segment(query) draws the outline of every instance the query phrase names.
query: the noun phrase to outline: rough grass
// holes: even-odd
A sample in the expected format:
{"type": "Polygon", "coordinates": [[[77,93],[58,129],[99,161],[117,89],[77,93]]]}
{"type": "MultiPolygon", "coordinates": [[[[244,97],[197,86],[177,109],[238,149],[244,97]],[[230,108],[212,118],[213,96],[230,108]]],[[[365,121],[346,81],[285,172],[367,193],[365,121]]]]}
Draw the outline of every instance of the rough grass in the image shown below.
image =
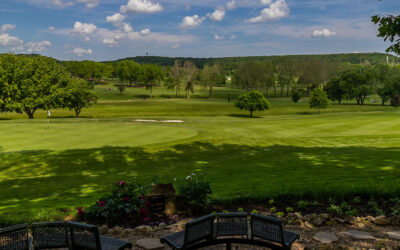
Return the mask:
{"type": "MultiPolygon", "coordinates": [[[[0,225],[25,221],[53,220],[74,212],[72,208],[92,204],[112,182],[123,179],[129,181],[134,177],[145,178],[157,175],[166,182],[193,172],[206,174],[212,185],[215,200],[229,202],[240,199],[264,199],[276,197],[288,197],[295,199],[306,197],[325,199],[332,197],[348,197],[354,195],[396,195],[400,190],[398,179],[400,172],[400,113],[394,112],[392,108],[375,105],[357,106],[352,104],[331,106],[320,115],[308,108],[304,98],[302,103],[294,104],[287,98],[271,99],[272,110],[256,113],[257,119],[247,118],[247,113],[235,109],[232,104],[221,98],[208,99],[198,98],[193,100],[156,98],[152,100],[134,98],[120,99],[102,96],[98,104],[84,111],[85,118],[77,119],[65,118],[73,114],[66,110],[53,111],[53,116],[59,119],[50,119],[50,130],[45,119],[29,121],[16,114],[1,114],[0,119],[13,119],[0,121],[0,225]],[[141,123],[133,122],[137,117],[160,119],[181,119],[186,122],[182,124],[141,123]]],[[[45,118],[45,112],[38,112],[38,118],[45,118]]],[[[225,93],[229,89],[216,89],[225,93]]]]}

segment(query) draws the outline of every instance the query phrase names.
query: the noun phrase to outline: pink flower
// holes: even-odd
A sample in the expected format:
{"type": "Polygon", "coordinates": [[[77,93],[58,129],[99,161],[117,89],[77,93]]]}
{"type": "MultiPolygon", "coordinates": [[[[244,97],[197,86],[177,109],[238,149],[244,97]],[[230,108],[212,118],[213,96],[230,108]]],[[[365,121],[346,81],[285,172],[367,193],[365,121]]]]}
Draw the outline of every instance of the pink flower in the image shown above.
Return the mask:
{"type": "Polygon", "coordinates": [[[103,207],[107,204],[103,201],[99,201],[97,202],[98,206],[103,207]]]}
{"type": "Polygon", "coordinates": [[[122,186],[126,186],[128,184],[124,181],[118,181],[118,185],[122,186]]]}
{"type": "Polygon", "coordinates": [[[150,217],[146,217],[144,218],[143,219],[144,224],[145,223],[151,220],[151,218],[150,217]]]}
{"type": "Polygon", "coordinates": [[[145,208],[141,208],[140,210],[140,214],[144,216],[145,214],[146,216],[146,209],[145,208]]]}
{"type": "Polygon", "coordinates": [[[128,202],[132,199],[129,197],[124,197],[123,200],[124,202],[128,202]]]}
{"type": "Polygon", "coordinates": [[[77,214],[80,215],[84,214],[83,213],[82,208],[83,210],[83,207],[79,207],[77,208],[78,212],[77,214]]]}

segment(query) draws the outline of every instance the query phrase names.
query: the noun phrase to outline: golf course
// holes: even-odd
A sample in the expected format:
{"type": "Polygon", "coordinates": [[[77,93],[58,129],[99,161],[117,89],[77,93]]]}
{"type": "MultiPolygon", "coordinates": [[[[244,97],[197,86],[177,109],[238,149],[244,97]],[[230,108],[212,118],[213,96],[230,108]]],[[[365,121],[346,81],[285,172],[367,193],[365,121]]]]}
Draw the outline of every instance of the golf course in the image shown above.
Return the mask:
{"type": "Polygon", "coordinates": [[[99,97],[96,104],[82,111],[81,118],[74,118],[73,112],[66,109],[51,110],[51,116],[48,120],[47,111],[37,111],[34,121],[26,119],[26,115],[14,113],[0,113],[0,216],[2,224],[60,219],[69,214],[74,214],[76,207],[92,205],[113,182],[121,180],[147,179],[158,176],[162,182],[173,182],[174,178],[182,178],[192,173],[205,174],[213,189],[213,198],[217,201],[229,202],[242,199],[261,199],[285,197],[320,199],[350,195],[390,195],[400,191],[399,177],[400,173],[400,114],[393,107],[372,103],[373,97],[369,97],[363,105],[355,105],[355,101],[345,101],[341,104],[333,103],[319,114],[308,106],[308,98],[304,97],[296,104],[289,98],[267,98],[271,105],[270,110],[254,113],[255,118],[249,118],[248,112],[235,108],[234,101],[228,102],[227,94],[235,98],[245,91],[226,87],[215,88],[213,99],[207,99],[207,90],[199,87],[191,99],[174,98],[174,91],[158,88],[153,89],[153,99],[144,98],[149,93],[143,88],[129,88],[121,95],[112,84],[95,86],[95,92],[99,97]]]}

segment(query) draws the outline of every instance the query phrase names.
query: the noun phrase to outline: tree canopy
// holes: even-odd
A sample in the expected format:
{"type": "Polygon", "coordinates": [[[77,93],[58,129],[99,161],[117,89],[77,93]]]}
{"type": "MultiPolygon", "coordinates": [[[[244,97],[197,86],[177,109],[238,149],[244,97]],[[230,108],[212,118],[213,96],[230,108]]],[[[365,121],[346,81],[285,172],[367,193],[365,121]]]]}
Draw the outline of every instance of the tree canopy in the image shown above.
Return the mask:
{"type": "Polygon", "coordinates": [[[241,109],[244,110],[250,111],[250,117],[253,117],[253,112],[256,111],[262,111],[267,110],[270,108],[270,104],[267,100],[262,93],[256,90],[255,90],[248,92],[239,96],[235,104],[236,107],[241,109]]]}

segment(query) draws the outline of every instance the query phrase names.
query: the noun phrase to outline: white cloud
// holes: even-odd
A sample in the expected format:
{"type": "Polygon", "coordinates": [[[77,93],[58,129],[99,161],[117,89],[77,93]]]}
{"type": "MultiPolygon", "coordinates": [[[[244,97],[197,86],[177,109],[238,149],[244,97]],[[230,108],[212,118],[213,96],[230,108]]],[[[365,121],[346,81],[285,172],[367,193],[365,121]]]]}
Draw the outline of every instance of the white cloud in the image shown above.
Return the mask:
{"type": "Polygon", "coordinates": [[[225,9],[222,7],[218,7],[213,13],[209,14],[208,15],[208,16],[212,21],[217,22],[222,21],[224,18],[226,14],[225,9]]]}
{"type": "Polygon", "coordinates": [[[121,27],[121,30],[124,32],[128,33],[133,31],[133,30],[132,26],[128,23],[123,23],[121,27]]]}
{"type": "Polygon", "coordinates": [[[118,42],[112,38],[108,39],[107,38],[103,40],[103,43],[109,46],[110,47],[114,47],[119,44],[118,43],[118,42]]]}
{"type": "Polygon", "coordinates": [[[54,31],[55,29],[55,27],[53,26],[49,26],[48,29],[50,31],[54,31]]]}
{"type": "Polygon", "coordinates": [[[87,42],[90,42],[91,41],[90,37],[87,36],[83,39],[87,42]]]}
{"type": "Polygon", "coordinates": [[[13,36],[8,35],[10,34],[4,33],[2,34],[0,34],[0,46],[8,47],[9,46],[18,46],[22,44],[23,44],[23,40],[19,39],[20,38],[13,36]]]}
{"type": "Polygon", "coordinates": [[[159,12],[163,10],[163,8],[160,3],[156,2],[153,2],[149,0],[129,0],[127,4],[128,5],[122,5],[119,10],[123,13],[154,13],[159,12]]]}
{"type": "Polygon", "coordinates": [[[96,30],[97,29],[96,25],[92,24],[84,23],[82,23],[78,21],[74,23],[73,31],[71,32],[75,33],[88,35],[89,34],[93,34],[96,30]]]}
{"type": "Polygon", "coordinates": [[[5,24],[1,26],[0,29],[0,33],[4,33],[10,30],[12,30],[16,28],[16,25],[9,24],[5,24]]]}
{"type": "Polygon", "coordinates": [[[86,4],[84,5],[88,8],[92,8],[95,7],[99,4],[99,0],[75,0],[79,3],[81,3],[86,4]]]}
{"type": "Polygon", "coordinates": [[[232,10],[236,8],[236,4],[235,0],[233,0],[229,2],[226,4],[226,6],[228,10],[232,10]]]}
{"type": "Polygon", "coordinates": [[[231,35],[230,38],[231,39],[235,39],[237,37],[235,35],[231,35]]]}
{"type": "Polygon", "coordinates": [[[24,45],[28,48],[27,52],[29,53],[33,53],[34,52],[39,53],[45,50],[50,47],[52,45],[50,41],[44,41],[40,42],[29,42],[24,45]]]}
{"type": "Polygon", "coordinates": [[[215,34],[214,39],[217,40],[223,40],[224,38],[224,37],[217,34],[215,34]]]}
{"type": "Polygon", "coordinates": [[[125,20],[126,16],[119,13],[115,13],[115,14],[111,16],[107,16],[106,19],[106,20],[108,23],[119,24],[121,23],[125,20]]]}
{"type": "Polygon", "coordinates": [[[336,32],[331,31],[325,28],[321,30],[316,30],[314,31],[312,36],[315,37],[326,37],[335,36],[336,34],[336,32]]]}
{"type": "Polygon", "coordinates": [[[272,2],[272,0],[260,0],[261,4],[266,5],[273,3],[272,2]]]}
{"type": "Polygon", "coordinates": [[[51,4],[54,6],[58,7],[59,8],[64,8],[69,7],[74,5],[74,3],[70,1],[69,2],[65,2],[61,0],[51,0],[50,3],[51,4]]]}
{"type": "Polygon", "coordinates": [[[81,48],[77,47],[79,48],[75,48],[72,50],[68,51],[68,53],[72,53],[80,57],[85,55],[89,55],[93,54],[93,51],[90,49],[85,49],[81,48]]]}
{"type": "Polygon", "coordinates": [[[140,31],[140,35],[145,36],[149,35],[151,31],[149,30],[151,29],[144,29],[140,31]]]}
{"type": "Polygon", "coordinates": [[[180,48],[181,45],[179,44],[174,44],[169,47],[172,49],[176,49],[180,48]]]}
{"type": "Polygon", "coordinates": [[[201,24],[205,19],[204,17],[200,17],[197,15],[193,15],[195,16],[188,16],[184,17],[182,22],[180,26],[182,27],[180,28],[186,28],[190,29],[195,28],[201,24]]]}
{"type": "MultiPolygon", "coordinates": [[[[250,23],[258,23],[276,20],[278,20],[288,15],[290,11],[289,8],[286,3],[285,0],[276,0],[275,2],[271,2],[269,7],[262,10],[260,15],[249,19],[245,20],[250,23]]],[[[265,0],[261,0],[263,3],[263,1],[267,3],[269,1],[265,0]]]]}

